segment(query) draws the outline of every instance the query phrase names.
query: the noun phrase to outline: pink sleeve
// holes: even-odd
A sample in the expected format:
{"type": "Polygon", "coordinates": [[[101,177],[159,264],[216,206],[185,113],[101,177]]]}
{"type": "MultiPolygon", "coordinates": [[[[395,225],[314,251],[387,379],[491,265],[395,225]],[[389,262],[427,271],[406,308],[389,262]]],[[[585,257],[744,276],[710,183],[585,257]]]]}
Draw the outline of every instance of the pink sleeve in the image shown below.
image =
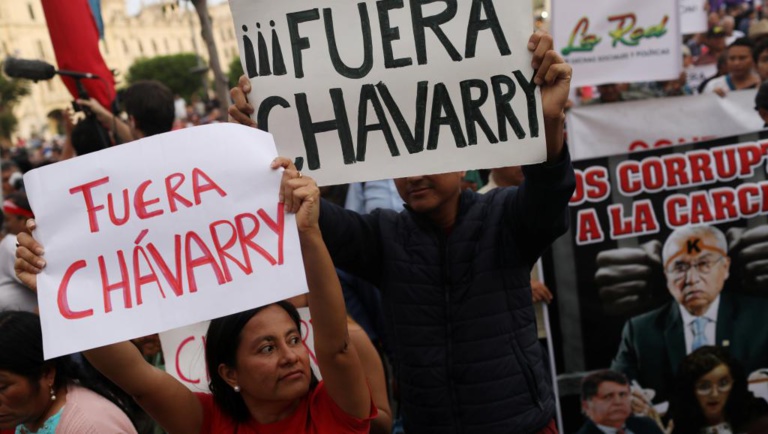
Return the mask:
{"type": "Polygon", "coordinates": [[[101,434],[105,433],[126,434],[137,434],[135,428],[125,413],[109,400],[90,390],[77,386],[68,386],[66,402],[62,416],[56,432],[63,434],[101,434]]]}
{"type": "Polygon", "coordinates": [[[370,411],[369,417],[363,419],[359,419],[349,415],[340,408],[333,400],[327,392],[323,382],[321,382],[312,393],[312,399],[310,411],[312,416],[312,420],[318,432],[332,432],[340,434],[368,434],[370,429],[370,421],[374,419],[379,415],[371,396],[370,411]]]}

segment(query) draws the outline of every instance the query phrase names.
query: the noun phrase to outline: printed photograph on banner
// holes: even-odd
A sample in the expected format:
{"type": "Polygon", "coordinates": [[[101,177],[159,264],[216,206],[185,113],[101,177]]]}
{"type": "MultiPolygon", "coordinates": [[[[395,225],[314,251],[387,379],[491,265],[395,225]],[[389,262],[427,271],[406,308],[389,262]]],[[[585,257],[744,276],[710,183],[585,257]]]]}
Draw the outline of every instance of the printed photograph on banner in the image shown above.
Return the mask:
{"type": "Polygon", "coordinates": [[[38,293],[45,357],[49,358],[148,335],[242,311],[306,292],[306,282],[294,215],[285,212],[277,197],[282,173],[269,167],[277,154],[270,134],[236,124],[218,124],[160,134],[30,171],[24,175],[24,183],[38,225],[33,236],[45,247],[47,266],[38,277],[38,293]]]}
{"type": "Polygon", "coordinates": [[[558,294],[558,315],[553,316],[553,327],[568,350],[557,355],[559,379],[567,379],[571,386],[561,390],[563,413],[569,433],[600,422],[606,395],[613,393],[627,418],[626,426],[634,432],[661,432],[673,421],[675,426],[693,426],[698,433],[709,425],[695,425],[700,413],[730,424],[734,432],[744,432],[749,422],[768,414],[768,322],[763,320],[768,308],[768,267],[768,178],[765,171],[768,158],[768,131],[575,162],[577,187],[570,204],[571,230],[554,244],[545,271],[548,285],[558,294]],[[657,428],[645,431],[643,425],[657,428]],[[710,393],[715,386],[721,393],[710,393]]]}
{"type": "Polygon", "coordinates": [[[253,85],[249,99],[255,106],[254,118],[261,128],[273,133],[280,153],[295,159],[296,165],[322,185],[327,185],[542,162],[546,157],[540,93],[533,81],[532,57],[527,47],[531,32],[532,3],[525,1],[480,0],[428,2],[386,2],[369,0],[352,3],[340,0],[276,2],[272,1],[230,0],[243,68],[253,85]]]}
{"type": "Polygon", "coordinates": [[[575,107],[567,112],[568,137],[571,154],[575,160],[623,154],[629,152],[648,150],[680,144],[704,141],[720,137],[756,131],[763,127],[764,122],[755,110],[756,89],[747,89],[728,93],[725,99],[713,94],[654,99],[575,107]]]}
{"type": "Polygon", "coordinates": [[[587,3],[569,0],[552,0],[552,33],[556,48],[573,68],[572,86],[580,86],[630,82],[669,80],[678,78],[682,68],[681,63],[680,0],[649,0],[641,2],[626,0],[594,0],[587,3]]]}

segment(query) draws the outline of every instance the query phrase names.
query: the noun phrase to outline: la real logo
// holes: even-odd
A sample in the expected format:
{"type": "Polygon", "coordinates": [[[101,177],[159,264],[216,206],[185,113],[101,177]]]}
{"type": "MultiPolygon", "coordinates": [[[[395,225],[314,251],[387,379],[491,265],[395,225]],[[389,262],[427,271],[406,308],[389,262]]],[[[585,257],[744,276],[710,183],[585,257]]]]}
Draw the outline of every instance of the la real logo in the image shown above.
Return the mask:
{"type": "MultiPolygon", "coordinates": [[[[665,15],[659,24],[653,25],[645,28],[637,26],[637,18],[635,13],[628,13],[624,14],[610,16],[606,19],[611,23],[616,25],[615,29],[608,32],[611,42],[611,46],[615,48],[619,45],[635,47],[639,45],[643,39],[659,38],[667,33],[667,25],[669,21],[669,16],[665,15]]],[[[582,17],[578,22],[572,32],[567,46],[561,50],[562,54],[566,56],[574,52],[592,52],[604,39],[596,34],[589,33],[590,21],[588,17],[582,17]]]]}

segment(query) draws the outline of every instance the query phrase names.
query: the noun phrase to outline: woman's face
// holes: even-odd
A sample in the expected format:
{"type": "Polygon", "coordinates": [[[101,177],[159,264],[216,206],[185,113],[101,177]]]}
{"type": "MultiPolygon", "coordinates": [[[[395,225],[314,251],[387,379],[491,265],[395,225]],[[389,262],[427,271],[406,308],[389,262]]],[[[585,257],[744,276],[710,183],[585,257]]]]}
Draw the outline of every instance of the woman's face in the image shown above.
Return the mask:
{"type": "Polygon", "coordinates": [[[32,383],[28,378],[0,369],[0,429],[14,428],[18,425],[38,419],[45,411],[50,400],[48,389],[39,384],[32,383]]]}
{"type": "Polygon", "coordinates": [[[708,423],[715,424],[725,422],[724,409],[729,397],[733,384],[733,379],[729,369],[725,364],[721,364],[710,371],[698,379],[695,384],[695,392],[701,408],[708,423]]]}
{"type": "Polygon", "coordinates": [[[305,395],[308,391],[311,377],[308,353],[302,341],[299,329],[285,310],[279,306],[272,305],[259,312],[248,322],[241,332],[241,338],[236,357],[237,365],[235,371],[236,381],[244,397],[262,401],[272,401],[295,400],[305,395]]]}

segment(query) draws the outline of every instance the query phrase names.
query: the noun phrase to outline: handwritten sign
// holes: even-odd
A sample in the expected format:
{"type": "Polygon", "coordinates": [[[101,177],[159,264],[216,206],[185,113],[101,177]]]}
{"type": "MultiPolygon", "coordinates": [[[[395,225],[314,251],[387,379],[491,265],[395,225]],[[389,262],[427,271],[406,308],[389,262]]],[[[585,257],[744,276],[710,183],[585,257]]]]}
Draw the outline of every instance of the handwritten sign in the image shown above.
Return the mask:
{"type": "Polygon", "coordinates": [[[531,56],[526,47],[531,33],[531,3],[504,0],[364,1],[326,0],[274,1],[230,0],[244,70],[253,83],[250,100],[255,102],[258,125],[274,134],[281,154],[295,157],[298,165],[322,185],[539,162],[546,158],[539,89],[532,82],[531,56]]]}
{"type": "MultiPolygon", "coordinates": [[[[166,363],[165,368],[168,373],[194,392],[209,392],[209,377],[205,357],[206,337],[209,321],[203,322],[160,333],[160,339],[166,363]]],[[[310,365],[318,379],[322,379],[316,360],[314,348],[314,337],[311,319],[308,307],[298,309],[301,319],[301,334],[304,346],[308,350],[310,365]]]]}
{"type": "Polygon", "coordinates": [[[574,71],[572,84],[576,86],[645,81],[670,80],[679,77],[682,67],[681,41],[679,15],[680,11],[679,0],[649,0],[641,2],[629,0],[593,0],[589,2],[580,2],[569,0],[553,0],[553,36],[556,48],[572,66],[574,71]]]}
{"type": "Polygon", "coordinates": [[[680,8],[681,32],[683,35],[706,32],[708,28],[707,17],[707,13],[705,9],[705,1],[699,0],[680,0],[680,8]]]}
{"type": "Polygon", "coordinates": [[[25,185],[39,225],[34,235],[46,248],[47,267],[38,279],[38,296],[44,335],[44,354],[48,358],[155,333],[240,311],[307,292],[294,216],[285,214],[277,198],[281,173],[268,167],[277,154],[270,134],[234,124],[221,124],[177,131],[144,139],[34,170],[25,175],[25,185]]]}

